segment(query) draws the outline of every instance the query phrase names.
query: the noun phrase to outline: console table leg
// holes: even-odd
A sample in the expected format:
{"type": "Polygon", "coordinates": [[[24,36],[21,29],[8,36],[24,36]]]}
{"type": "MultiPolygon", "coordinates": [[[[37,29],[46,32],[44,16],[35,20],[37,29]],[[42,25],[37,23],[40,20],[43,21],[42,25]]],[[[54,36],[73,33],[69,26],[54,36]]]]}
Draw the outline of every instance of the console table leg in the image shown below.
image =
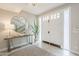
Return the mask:
{"type": "Polygon", "coordinates": [[[8,52],[10,52],[11,51],[10,46],[10,40],[6,40],[8,41],[8,52]]]}

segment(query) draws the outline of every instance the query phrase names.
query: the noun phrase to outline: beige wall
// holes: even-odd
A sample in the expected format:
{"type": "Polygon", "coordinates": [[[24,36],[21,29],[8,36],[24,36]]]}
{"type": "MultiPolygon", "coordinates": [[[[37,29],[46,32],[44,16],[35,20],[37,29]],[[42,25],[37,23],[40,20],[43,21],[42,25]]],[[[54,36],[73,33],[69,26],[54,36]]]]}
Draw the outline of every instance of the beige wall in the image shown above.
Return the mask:
{"type": "MultiPolygon", "coordinates": [[[[0,31],[0,51],[5,50],[7,48],[7,44],[5,40],[3,39],[7,37],[8,37],[9,31],[8,29],[11,24],[10,25],[11,19],[12,17],[17,15],[25,17],[26,19],[29,23],[29,24],[33,24],[34,20],[36,20],[36,16],[32,14],[28,13],[24,11],[21,11],[19,14],[12,12],[1,9],[0,10],[0,22],[4,24],[5,26],[5,30],[4,31],[0,31]]],[[[20,43],[20,45],[23,44],[27,43],[26,42],[26,40],[18,40],[20,41],[17,40],[13,42],[16,42],[14,43],[17,47],[18,43],[20,43]],[[21,43],[19,42],[23,42],[21,43]]],[[[19,34],[12,31],[10,32],[10,36],[12,36],[19,35],[19,34]]],[[[25,38],[21,38],[22,39],[27,39],[25,38]]],[[[1,27],[0,26],[0,28],[1,28],[1,27]]],[[[20,38],[19,38],[19,39],[20,39],[20,38]]]]}
{"type": "Polygon", "coordinates": [[[35,19],[36,20],[37,20],[37,16],[33,14],[29,13],[25,11],[21,11],[19,14],[19,16],[22,16],[26,19],[27,23],[28,21],[30,25],[31,24],[32,25],[35,19]]]}
{"type": "MultiPolygon", "coordinates": [[[[6,46],[6,41],[4,40],[5,36],[6,38],[8,34],[8,30],[10,23],[11,18],[15,15],[17,15],[17,13],[10,12],[2,9],[0,9],[0,23],[4,24],[4,28],[3,26],[4,30],[2,31],[0,31],[0,50],[1,50],[5,49],[7,45],[6,46]]],[[[1,26],[0,28],[1,30],[1,26]]]]}

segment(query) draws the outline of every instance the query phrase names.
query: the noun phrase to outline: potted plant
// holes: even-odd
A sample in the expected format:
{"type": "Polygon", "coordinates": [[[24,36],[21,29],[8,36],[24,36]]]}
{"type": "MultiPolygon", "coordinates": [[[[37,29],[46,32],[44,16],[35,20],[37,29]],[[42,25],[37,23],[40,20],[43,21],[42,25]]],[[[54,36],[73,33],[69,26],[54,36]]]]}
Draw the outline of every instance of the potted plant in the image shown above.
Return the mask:
{"type": "Polygon", "coordinates": [[[31,25],[32,29],[32,31],[35,37],[35,42],[37,40],[39,32],[39,27],[38,22],[35,22],[35,20],[33,25],[31,25]]]}

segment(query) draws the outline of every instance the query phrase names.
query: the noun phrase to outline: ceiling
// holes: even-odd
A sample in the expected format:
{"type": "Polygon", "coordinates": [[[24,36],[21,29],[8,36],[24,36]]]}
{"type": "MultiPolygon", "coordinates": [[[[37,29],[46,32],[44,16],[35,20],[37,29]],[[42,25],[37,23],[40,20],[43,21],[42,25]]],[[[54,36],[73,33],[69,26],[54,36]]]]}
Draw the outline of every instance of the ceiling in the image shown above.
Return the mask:
{"type": "Polygon", "coordinates": [[[20,12],[23,10],[33,14],[38,15],[52,9],[62,5],[65,3],[0,3],[0,8],[6,10],[13,12],[19,13],[20,12]]]}

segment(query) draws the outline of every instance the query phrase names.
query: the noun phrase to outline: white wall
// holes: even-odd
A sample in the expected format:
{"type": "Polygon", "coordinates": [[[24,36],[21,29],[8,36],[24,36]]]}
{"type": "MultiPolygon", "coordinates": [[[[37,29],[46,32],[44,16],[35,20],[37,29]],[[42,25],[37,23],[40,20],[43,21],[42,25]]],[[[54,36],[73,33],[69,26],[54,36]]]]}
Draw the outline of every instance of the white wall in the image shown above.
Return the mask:
{"type": "Polygon", "coordinates": [[[71,8],[71,18],[70,16],[71,22],[71,39],[70,42],[71,40],[70,45],[71,43],[70,48],[73,52],[75,52],[79,54],[78,51],[79,53],[79,4],[70,4],[71,8]]]}
{"type": "MultiPolygon", "coordinates": [[[[44,39],[48,41],[56,43],[60,45],[64,44],[63,43],[63,36],[64,32],[63,29],[64,29],[63,25],[64,27],[63,22],[64,24],[63,18],[63,14],[62,13],[64,12],[61,12],[62,16],[61,17],[60,19],[55,20],[55,24],[56,23],[59,21],[61,22],[59,24],[55,26],[53,23],[53,20],[49,21],[51,22],[49,23],[46,21],[43,22],[43,18],[42,20],[41,27],[42,25],[41,29],[42,28],[41,32],[42,30],[41,34],[42,40],[44,40],[44,39]],[[50,34],[48,34],[48,29],[50,32],[50,34]],[[56,29],[58,30],[55,30],[56,29]]],[[[70,24],[70,35],[72,35],[68,38],[70,38],[70,49],[75,52],[78,53],[79,51],[79,45],[78,47],[79,43],[79,11],[78,13],[79,9],[79,4],[69,4],[70,8],[71,6],[70,20],[71,21],[70,24]]],[[[33,21],[38,18],[34,15],[24,11],[20,11],[22,12],[20,13],[19,14],[7,11],[0,9],[0,22],[5,24],[5,28],[7,28],[8,25],[11,25],[9,24],[12,17],[16,15],[24,16],[29,23],[32,24],[33,24],[33,21]]],[[[6,41],[4,39],[7,35],[8,31],[6,31],[7,29],[4,31],[0,31],[0,50],[6,48],[7,46],[6,45],[6,41]]],[[[58,8],[58,9],[53,10],[55,11],[52,10],[46,13],[41,15],[40,17],[43,16],[53,14],[56,12],[60,12],[61,9],[62,11],[62,8],[58,8]]],[[[64,5],[63,7],[65,8],[64,5]]],[[[14,33],[13,35],[15,35],[14,33]]]]}
{"type": "Polygon", "coordinates": [[[53,11],[50,11],[40,16],[41,18],[41,39],[45,41],[51,42],[52,43],[57,44],[61,46],[63,46],[63,42],[64,36],[63,38],[64,34],[64,17],[63,13],[64,15],[63,9],[57,9],[53,11]],[[49,16],[50,23],[49,21],[49,24],[47,20],[46,19],[45,21],[43,17],[49,15],[47,16],[54,15],[56,13],[60,13],[60,17],[57,19],[53,19],[51,20],[49,16]],[[50,31],[49,35],[48,32],[48,31],[50,31]]]}
{"type": "MultiPolygon", "coordinates": [[[[49,15],[55,12],[55,11],[57,11],[57,10],[62,10],[62,9],[65,9],[66,7],[70,7],[70,11],[69,11],[69,47],[71,51],[79,54],[78,52],[79,52],[79,12],[78,11],[79,11],[79,4],[77,3],[77,4],[67,4],[68,5],[62,6],[62,8],[60,7],[60,8],[56,8],[56,9],[54,9],[53,11],[52,10],[44,14],[42,14],[40,17],[44,16],[49,15]],[[65,7],[65,6],[67,6],[65,7]]],[[[41,20],[42,23],[41,23],[41,38],[42,38],[42,40],[45,40],[50,42],[53,42],[59,44],[61,43],[59,41],[60,41],[64,43],[63,41],[63,35],[64,35],[64,33],[62,33],[63,32],[64,32],[63,29],[62,29],[61,33],[57,32],[56,30],[54,30],[55,28],[54,29],[52,27],[54,27],[55,25],[52,25],[53,24],[53,21],[51,21],[51,24],[48,24],[48,22],[46,21],[43,22],[43,18],[41,20]],[[50,32],[53,32],[49,36],[47,32],[48,30],[50,30],[50,32]],[[60,35],[56,34],[59,33],[60,35]],[[56,35],[56,38],[55,38],[55,35],[56,35]],[[52,27],[50,27],[52,25],[52,27]],[[59,36],[61,37],[59,38],[59,36]],[[50,41],[53,40],[53,41],[50,41]],[[59,35],[57,36],[57,35],[59,35]],[[60,38],[62,38],[60,39],[60,38]],[[52,39],[50,40],[50,39],[52,39]],[[60,40],[58,41],[58,40],[60,40]],[[56,33],[57,32],[57,33],[56,33]],[[62,34],[61,33],[62,33],[62,34]],[[51,37],[51,38],[50,38],[51,37]],[[58,42],[57,41],[58,41],[58,42]]],[[[62,26],[61,25],[57,26],[57,28],[59,27],[59,28],[65,28],[62,26]]],[[[59,19],[61,21],[62,24],[63,25],[63,20],[65,20],[62,18],[62,19],[59,19]]],[[[58,21],[55,21],[55,22],[58,22],[58,21]]],[[[63,17],[63,16],[62,16],[63,17]]],[[[59,30],[59,29],[58,29],[59,30]]]]}

